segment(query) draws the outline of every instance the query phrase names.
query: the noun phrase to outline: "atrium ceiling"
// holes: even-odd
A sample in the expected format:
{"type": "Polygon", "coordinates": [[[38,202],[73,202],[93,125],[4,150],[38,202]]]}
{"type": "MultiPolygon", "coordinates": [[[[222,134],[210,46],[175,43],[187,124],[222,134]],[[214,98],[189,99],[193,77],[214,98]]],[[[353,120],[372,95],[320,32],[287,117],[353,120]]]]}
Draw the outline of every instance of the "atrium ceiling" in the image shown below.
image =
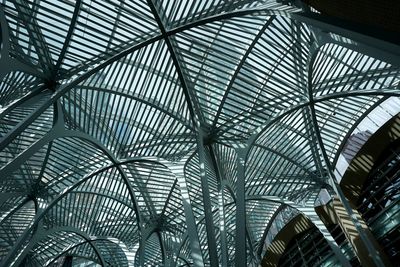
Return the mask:
{"type": "Polygon", "coordinates": [[[334,194],[340,180],[335,169],[347,140],[372,110],[390,100],[384,112],[397,114],[399,90],[399,55],[396,46],[304,16],[301,6],[285,5],[272,0],[212,1],[170,1],[148,0],[123,1],[61,0],[3,0],[0,9],[1,36],[0,79],[0,265],[48,266],[73,255],[76,263],[92,262],[100,265],[123,266],[193,265],[198,266],[257,266],[274,234],[273,229],[281,227],[296,214],[309,210],[321,199],[321,188],[327,194],[334,194]]]}

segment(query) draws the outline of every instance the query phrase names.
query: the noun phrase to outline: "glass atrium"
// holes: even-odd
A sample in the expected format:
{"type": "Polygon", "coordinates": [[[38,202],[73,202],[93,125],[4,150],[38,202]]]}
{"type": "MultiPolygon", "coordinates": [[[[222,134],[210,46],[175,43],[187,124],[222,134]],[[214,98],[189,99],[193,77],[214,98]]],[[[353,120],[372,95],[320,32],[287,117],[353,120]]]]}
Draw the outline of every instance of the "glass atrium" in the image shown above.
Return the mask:
{"type": "Polygon", "coordinates": [[[399,259],[400,183],[400,125],[397,121],[400,110],[400,50],[398,45],[316,19],[319,11],[298,1],[254,0],[136,0],[132,1],[68,0],[2,0],[0,7],[1,44],[0,63],[0,266],[355,266],[362,266],[367,254],[372,266],[384,266],[399,259]],[[387,143],[378,157],[366,151],[381,146],[368,141],[388,132],[387,143]],[[351,182],[365,171],[364,184],[351,182]],[[354,233],[361,241],[365,253],[351,237],[354,233]],[[320,209],[333,210],[336,215],[321,215],[320,209]]]}

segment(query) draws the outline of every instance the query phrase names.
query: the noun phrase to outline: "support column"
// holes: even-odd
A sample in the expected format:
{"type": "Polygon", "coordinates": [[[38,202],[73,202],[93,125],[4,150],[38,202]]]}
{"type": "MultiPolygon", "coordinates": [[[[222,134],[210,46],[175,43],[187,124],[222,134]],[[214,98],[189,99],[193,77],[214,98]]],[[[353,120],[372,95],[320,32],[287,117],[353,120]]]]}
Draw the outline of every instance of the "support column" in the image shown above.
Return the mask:
{"type": "MultiPolygon", "coordinates": [[[[155,228],[151,226],[147,227],[143,227],[142,225],[141,234],[141,238],[139,242],[139,247],[138,251],[139,255],[139,266],[144,266],[144,259],[147,242],[148,238],[155,232],[155,228]]],[[[161,243],[160,246],[161,248],[161,243]]]]}
{"type": "Polygon", "coordinates": [[[228,245],[226,236],[225,213],[224,192],[225,186],[227,186],[226,182],[223,178],[223,174],[222,173],[215,155],[213,145],[208,145],[213,166],[217,179],[219,183],[218,194],[218,206],[220,222],[219,228],[220,230],[221,262],[221,266],[228,266],[228,245]]]}
{"type": "MultiPolygon", "coordinates": [[[[184,176],[183,163],[172,166],[169,167],[174,174],[177,178],[179,186],[181,192],[182,202],[184,210],[187,228],[187,232],[189,240],[191,251],[191,255],[194,262],[194,266],[199,267],[204,267],[204,261],[201,249],[195,220],[190,200],[189,193],[187,188],[186,181],[184,176]]],[[[179,251],[177,256],[179,256],[179,251]]]]}
{"type": "Polygon", "coordinates": [[[311,74],[309,73],[308,87],[310,104],[309,106],[311,115],[311,121],[313,125],[314,132],[316,139],[318,147],[322,154],[321,163],[326,166],[327,176],[327,181],[332,187],[335,191],[342,203],[343,203],[344,209],[351,219],[350,221],[354,225],[356,230],[365,246],[368,252],[369,259],[373,261],[376,266],[383,267],[385,266],[380,256],[377,252],[367,236],[365,235],[364,230],[361,226],[359,222],[353,212],[341,189],[336,180],[333,170],[334,170],[328,157],[323,142],[320,130],[317,119],[313,98],[311,78],[311,74]]]}
{"type": "Polygon", "coordinates": [[[236,241],[235,246],[235,267],[241,267],[246,266],[246,218],[245,195],[245,160],[247,152],[247,147],[240,147],[236,148],[237,154],[237,167],[236,202],[236,233],[235,237],[236,241]]]}
{"type": "Polygon", "coordinates": [[[226,234],[225,215],[225,208],[224,210],[225,205],[223,197],[223,193],[224,187],[221,187],[218,198],[219,206],[220,225],[220,229],[221,249],[221,262],[222,266],[228,266],[228,258],[227,245],[226,234]]]}
{"type": "Polygon", "coordinates": [[[200,129],[199,131],[197,140],[198,146],[199,164],[200,172],[201,186],[203,201],[205,217],[206,227],[208,246],[210,261],[211,266],[219,266],[218,259],[217,250],[214,227],[212,210],[209,191],[207,175],[206,174],[206,157],[204,147],[204,135],[200,129]]]}

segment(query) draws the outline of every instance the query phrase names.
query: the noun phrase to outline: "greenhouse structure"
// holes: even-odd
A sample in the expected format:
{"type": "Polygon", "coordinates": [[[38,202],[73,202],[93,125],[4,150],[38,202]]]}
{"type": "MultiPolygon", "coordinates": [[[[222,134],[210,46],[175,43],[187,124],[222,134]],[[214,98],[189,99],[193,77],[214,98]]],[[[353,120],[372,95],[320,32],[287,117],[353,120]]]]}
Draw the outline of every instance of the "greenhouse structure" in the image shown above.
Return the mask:
{"type": "Polygon", "coordinates": [[[237,266],[398,266],[400,259],[400,43],[400,1],[339,0],[1,0],[0,9],[0,266],[79,266],[237,266]]]}

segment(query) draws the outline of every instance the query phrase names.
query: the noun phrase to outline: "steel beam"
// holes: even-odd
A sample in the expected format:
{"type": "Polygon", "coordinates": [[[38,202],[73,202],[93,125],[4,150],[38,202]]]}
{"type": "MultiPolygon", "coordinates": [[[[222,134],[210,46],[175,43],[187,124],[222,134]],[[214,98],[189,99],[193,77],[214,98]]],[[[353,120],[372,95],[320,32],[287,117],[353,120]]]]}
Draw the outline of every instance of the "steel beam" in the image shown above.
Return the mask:
{"type": "MultiPolygon", "coordinates": [[[[82,0],[76,0],[74,10],[69,27],[67,34],[64,41],[63,46],[60,53],[57,61],[55,64],[55,69],[58,73],[59,71],[62,63],[72,38],[72,35],[74,31],[78,18],[79,12],[80,14],[81,4],[82,0]]],[[[59,73],[56,74],[59,75],[59,73]]]]}
{"type": "Polygon", "coordinates": [[[213,130],[216,126],[218,119],[222,111],[223,107],[235,81],[247,59],[250,54],[257,43],[271,23],[272,23],[276,16],[271,16],[266,22],[257,34],[252,41],[252,42],[248,47],[245,53],[242,57],[240,61],[236,66],[236,68],[231,78],[223,96],[217,112],[213,121],[212,126],[213,130]]]}
{"type": "Polygon", "coordinates": [[[204,267],[204,261],[200,246],[199,238],[195,218],[193,212],[188,190],[184,173],[184,162],[188,160],[187,158],[184,158],[182,162],[171,165],[170,169],[177,179],[181,193],[182,200],[185,216],[188,236],[191,249],[191,255],[194,262],[194,266],[199,267],[204,267]]]}
{"type": "Polygon", "coordinates": [[[211,266],[219,266],[218,261],[217,248],[215,236],[214,224],[213,219],[212,208],[210,199],[211,199],[208,183],[208,178],[206,172],[206,154],[204,144],[204,136],[202,131],[200,130],[198,134],[197,142],[198,146],[197,152],[198,152],[200,167],[199,165],[200,172],[201,188],[204,210],[205,216],[206,230],[207,234],[208,248],[211,266]]]}
{"type": "Polygon", "coordinates": [[[199,122],[204,120],[201,112],[196,101],[195,100],[195,96],[191,95],[191,91],[188,86],[180,64],[177,58],[177,56],[171,41],[163,24],[159,15],[156,7],[152,0],[146,0],[160,29],[164,40],[166,42],[171,58],[173,62],[181,84],[182,90],[185,96],[186,101],[194,126],[196,123],[196,118],[199,122]]]}
{"type": "MultiPolygon", "coordinates": [[[[361,239],[368,251],[368,252],[376,266],[384,266],[383,262],[381,258],[378,254],[373,245],[367,236],[362,228],[360,223],[353,212],[349,204],[339,186],[335,178],[334,171],[330,163],[329,158],[325,149],[322,138],[320,130],[318,123],[315,109],[314,104],[309,105],[310,110],[311,120],[314,131],[315,136],[317,141],[317,148],[321,151],[322,157],[321,159],[325,165],[327,169],[328,175],[328,180],[332,187],[335,191],[339,198],[342,202],[345,209],[351,218],[354,225],[361,239]]],[[[312,70],[310,67],[308,78],[309,78],[308,82],[309,98],[310,102],[313,103],[313,97],[311,81],[311,74],[312,70]]]]}
{"type": "Polygon", "coordinates": [[[240,147],[235,148],[237,155],[237,163],[236,161],[237,169],[237,174],[236,197],[236,218],[235,249],[235,267],[242,267],[247,265],[246,258],[246,220],[245,183],[245,166],[246,158],[249,148],[244,145],[240,147]]]}
{"type": "MultiPolygon", "coordinates": [[[[38,53],[38,59],[44,71],[52,71],[53,67],[53,63],[49,48],[46,43],[38,23],[35,18],[32,10],[29,6],[27,2],[22,0],[15,0],[15,7],[18,12],[18,16],[24,23],[26,27],[28,33],[30,37],[30,40],[38,53]]],[[[53,73],[49,73],[50,75],[53,73]]]]}
{"type": "Polygon", "coordinates": [[[320,29],[323,31],[319,32],[327,37],[327,32],[334,33],[349,39],[355,41],[356,44],[350,44],[343,42],[335,41],[330,37],[328,37],[332,42],[351,49],[376,58],[389,63],[395,66],[400,66],[400,54],[399,50],[400,46],[398,45],[381,40],[347,29],[331,24],[322,21],[314,18],[306,14],[296,13],[288,14],[288,18],[289,17],[300,22],[302,22],[320,29]]]}
{"type": "Polygon", "coordinates": [[[224,179],[214,151],[213,145],[208,145],[209,150],[212,163],[218,182],[219,186],[218,191],[219,189],[218,196],[218,207],[220,222],[219,228],[220,230],[220,237],[221,245],[220,243],[221,251],[221,266],[228,266],[228,246],[226,234],[225,216],[224,199],[224,189],[226,185],[222,182],[224,179]]]}
{"type": "Polygon", "coordinates": [[[77,229],[73,227],[63,226],[64,227],[59,227],[48,230],[38,229],[39,231],[36,232],[32,238],[29,243],[18,256],[16,260],[12,264],[11,266],[19,266],[25,258],[31,249],[39,242],[43,240],[50,235],[59,232],[72,232],[80,236],[86,240],[85,243],[87,242],[93,249],[98,258],[100,265],[104,267],[107,266],[101,253],[97,246],[92,242],[93,240],[84,232],[77,229]]]}
{"type": "Polygon", "coordinates": [[[273,214],[268,222],[267,226],[266,226],[261,239],[259,242],[259,246],[257,249],[257,256],[261,262],[262,259],[264,255],[262,255],[263,251],[263,247],[269,231],[272,225],[272,224],[277,216],[286,206],[285,204],[281,204],[278,208],[273,214]]]}

